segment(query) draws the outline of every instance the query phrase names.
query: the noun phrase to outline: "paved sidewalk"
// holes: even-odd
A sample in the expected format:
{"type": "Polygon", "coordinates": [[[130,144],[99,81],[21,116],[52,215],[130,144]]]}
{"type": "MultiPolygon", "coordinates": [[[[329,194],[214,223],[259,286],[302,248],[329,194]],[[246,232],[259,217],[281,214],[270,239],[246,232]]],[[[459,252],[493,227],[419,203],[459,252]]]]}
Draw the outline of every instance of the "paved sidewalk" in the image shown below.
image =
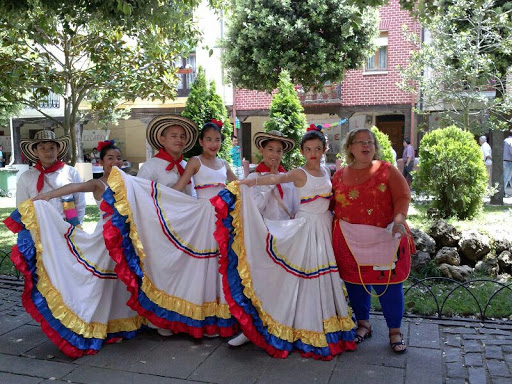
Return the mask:
{"type": "Polygon", "coordinates": [[[448,321],[407,318],[402,327],[409,351],[403,355],[393,354],[388,344],[387,329],[382,316],[376,315],[371,319],[375,335],[359,346],[358,351],[345,353],[330,362],[317,361],[302,358],[296,352],[284,360],[270,358],[267,354],[253,345],[247,345],[236,350],[228,348],[226,341],[219,338],[196,341],[186,336],[161,337],[153,330],[147,330],[132,340],[105,346],[98,354],[73,360],[63,355],[44,335],[38,326],[23,309],[20,299],[22,288],[0,285],[0,384],[65,383],[106,383],[110,384],[147,383],[155,384],[218,383],[319,383],[339,383],[378,384],[383,383],[440,384],[471,383],[511,384],[512,380],[512,324],[494,324],[465,321],[448,321]]]}

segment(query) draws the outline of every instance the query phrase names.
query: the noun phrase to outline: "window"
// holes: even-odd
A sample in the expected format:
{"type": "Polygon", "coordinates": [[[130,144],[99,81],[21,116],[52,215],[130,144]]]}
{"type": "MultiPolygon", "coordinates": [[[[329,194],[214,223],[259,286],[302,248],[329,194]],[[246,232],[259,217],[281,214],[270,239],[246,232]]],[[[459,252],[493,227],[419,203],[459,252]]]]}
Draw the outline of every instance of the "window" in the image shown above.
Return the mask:
{"type": "Polygon", "coordinates": [[[387,65],[388,31],[381,31],[379,36],[376,40],[377,49],[374,55],[368,58],[366,63],[365,70],[369,72],[374,71],[383,71],[387,70],[387,65]]]}

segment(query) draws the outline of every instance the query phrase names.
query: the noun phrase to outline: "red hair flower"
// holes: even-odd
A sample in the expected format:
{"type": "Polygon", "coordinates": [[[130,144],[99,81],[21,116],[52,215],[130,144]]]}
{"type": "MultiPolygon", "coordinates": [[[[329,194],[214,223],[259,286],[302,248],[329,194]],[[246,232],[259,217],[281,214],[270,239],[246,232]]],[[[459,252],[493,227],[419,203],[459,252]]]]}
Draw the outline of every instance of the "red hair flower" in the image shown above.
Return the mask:
{"type": "Polygon", "coordinates": [[[215,119],[212,119],[211,122],[215,124],[220,128],[222,128],[223,124],[223,122],[215,119]]]}
{"type": "Polygon", "coordinates": [[[98,142],[97,147],[98,148],[96,148],[98,152],[101,152],[102,149],[107,146],[115,145],[115,141],[113,140],[104,140],[106,141],[102,141],[98,142]]]}
{"type": "Polygon", "coordinates": [[[322,126],[320,125],[310,124],[310,126],[308,127],[306,131],[308,132],[311,131],[317,131],[322,132],[322,126]]]}

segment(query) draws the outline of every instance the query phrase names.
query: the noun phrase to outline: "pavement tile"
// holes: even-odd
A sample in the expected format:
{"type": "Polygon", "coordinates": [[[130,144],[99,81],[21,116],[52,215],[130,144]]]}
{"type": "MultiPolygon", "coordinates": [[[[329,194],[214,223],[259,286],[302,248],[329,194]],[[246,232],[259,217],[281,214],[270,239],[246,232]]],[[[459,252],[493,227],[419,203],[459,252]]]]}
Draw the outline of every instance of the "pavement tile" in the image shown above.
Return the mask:
{"type": "Polygon", "coordinates": [[[405,369],[399,368],[363,364],[345,364],[342,360],[336,367],[329,383],[333,384],[346,383],[368,384],[385,383],[392,383],[399,384],[404,383],[405,373],[405,369]]]}
{"type": "Polygon", "coordinates": [[[156,347],[160,343],[143,340],[139,340],[137,338],[130,340],[124,340],[120,343],[105,345],[97,354],[93,355],[84,356],[74,361],[76,364],[108,368],[121,369],[126,369],[136,361],[143,360],[143,356],[156,347]]]}
{"type": "Polygon", "coordinates": [[[190,376],[195,369],[217,349],[222,341],[221,338],[197,340],[187,336],[172,336],[162,342],[135,361],[132,360],[130,365],[125,369],[134,372],[153,374],[161,376],[185,379],[190,376]]]}
{"type": "Polygon", "coordinates": [[[461,337],[460,335],[448,334],[446,335],[444,335],[444,340],[445,338],[444,344],[454,347],[460,347],[461,345],[461,337]]]}
{"type": "Polygon", "coordinates": [[[450,333],[464,335],[464,337],[471,335],[475,335],[478,333],[477,332],[476,328],[468,325],[467,327],[455,327],[451,328],[445,327],[442,328],[443,333],[450,333]]]}
{"type": "Polygon", "coordinates": [[[407,358],[407,362],[405,372],[406,383],[423,384],[443,384],[443,364],[441,351],[429,348],[421,348],[409,347],[406,352],[407,358]]]}
{"type": "Polygon", "coordinates": [[[203,381],[211,383],[233,384],[246,383],[256,383],[265,370],[270,358],[263,350],[255,351],[240,350],[227,348],[217,348],[215,352],[208,357],[189,377],[190,380],[203,381]]]}
{"type": "Polygon", "coordinates": [[[16,355],[26,353],[32,349],[44,343],[48,340],[40,328],[28,325],[24,325],[0,336],[0,353],[4,353],[16,355]]]}
{"type": "Polygon", "coordinates": [[[470,367],[469,369],[468,367],[469,380],[469,384],[482,384],[487,382],[486,373],[484,368],[480,367],[476,368],[470,367]]]}
{"type": "Polygon", "coordinates": [[[29,374],[36,377],[47,378],[53,377],[57,378],[61,378],[76,368],[75,365],[65,363],[41,360],[18,356],[14,356],[3,354],[0,360],[0,371],[16,374],[24,375],[29,374]]]}
{"type": "Polygon", "coordinates": [[[511,380],[510,377],[506,378],[502,377],[491,377],[490,383],[495,384],[510,384],[511,380]]]}
{"type": "Polygon", "coordinates": [[[145,374],[141,374],[133,372],[129,372],[105,368],[80,366],[75,370],[64,377],[64,380],[86,384],[102,384],[106,383],[111,384],[125,384],[129,383],[144,384],[189,384],[190,382],[177,379],[171,379],[167,377],[162,377],[154,375],[145,374]]]}
{"type": "Polygon", "coordinates": [[[444,349],[444,356],[445,362],[450,363],[455,363],[453,362],[461,363],[462,361],[462,352],[460,348],[459,348],[448,347],[444,349]]]}
{"type": "Polygon", "coordinates": [[[489,335],[501,335],[508,336],[512,335],[512,332],[507,330],[503,330],[496,328],[481,328],[480,331],[481,333],[489,335]]]}
{"type": "Polygon", "coordinates": [[[467,378],[467,371],[463,365],[464,364],[458,363],[447,363],[446,366],[446,372],[448,377],[458,377],[467,378]]]}
{"type": "Polygon", "coordinates": [[[493,377],[497,376],[502,377],[511,377],[510,372],[505,362],[504,361],[496,360],[487,360],[487,367],[489,371],[489,374],[493,377]]]}
{"type": "Polygon", "coordinates": [[[43,343],[28,351],[27,350],[27,354],[33,356],[37,359],[44,360],[58,361],[68,363],[75,361],[75,360],[63,354],[54,343],[46,339],[47,340],[43,343]]]}
{"type": "Polygon", "coordinates": [[[409,341],[408,345],[413,347],[430,348],[439,348],[439,327],[437,324],[425,323],[417,323],[409,322],[409,341]]]}
{"type": "Polygon", "coordinates": [[[464,352],[468,353],[475,352],[482,352],[483,349],[479,341],[475,340],[464,340],[463,345],[464,352]]]}
{"type": "Polygon", "coordinates": [[[28,314],[17,316],[8,316],[4,314],[0,314],[0,336],[30,322],[32,320],[28,314]]]}
{"type": "Polygon", "coordinates": [[[486,345],[485,348],[485,357],[488,359],[503,359],[503,354],[500,346],[492,346],[486,345]]]}
{"type": "Polygon", "coordinates": [[[502,345],[502,348],[503,352],[508,353],[512,353],[512,343],[510,344],[508,344],[502,345]]]}
{"type": "Polygon", "coordinates": [[[446,384],[467,384],[467,382],[465,378],[458,377],[452,378],[454,377],[447,377],[445,381],[446,384]]]}
{"type": "Polygon", "coordinates": [[[468,367],[478,367],[483,366],[483,361],[482,354],[478,353],[466,353],[464,357],[465,366],[468,367]]]}
{"type": "Polygon", "coordinates": [[[318,384],[329,383],[330,378],[337,364],[337,360],[325,361],[321,361],[303,358],[299,354],[293,353],[285,360],[277,359],[271,359],[267,362],[266,367],[262,375],[256,381],[257,384],[271,384],[289,382],[296,384],[306,384],[313,383],[318,384]]]}
{"type": "Polygon", "coordinates": [[[0,372],[0,384],[37,384],[41,382],[41,378],[34,377],[21,375],[12,374],[10,373],[0,372]]]}

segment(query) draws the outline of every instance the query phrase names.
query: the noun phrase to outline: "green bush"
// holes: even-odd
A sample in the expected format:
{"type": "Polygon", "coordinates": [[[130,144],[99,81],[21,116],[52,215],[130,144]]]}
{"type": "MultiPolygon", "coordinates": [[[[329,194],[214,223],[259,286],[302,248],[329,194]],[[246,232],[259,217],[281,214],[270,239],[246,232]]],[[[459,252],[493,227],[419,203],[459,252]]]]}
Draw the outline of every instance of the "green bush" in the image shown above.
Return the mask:
{"type": "Polygon", "coordinates": [[[296,144],[295,148],[287,154],[283,156],[282,163],[285,169],[289,170],[302,165],[304,161],[300,153],[300,142],[307,123],[306,116],[289,75],[288,71],[282,71],[279,77],[278,91],[273,97],[270,107],[270,119],[265,124],[265,131],[276,130],[282,132],[284,136],[294,140],[296,144]]]}
{"type": "MultiPolygon", "coordinates": [[[[231,146],[231,138],[233,131],[232,125],[228,117],[227,111],[221,98],[216,92],[215,84],[213,81],[208,84],[204,69],[199,67],[196,77],[192,85],[182,116],[190,119],[195,122],[200,131],[205,123],[209,122],[213,119],[219,120],[223,122],[222,133],[226,136],[219,152],[219,157],[224,159],[230,161],[229,151],[231,146]]],[[[200,155],[202,150],[198,140],[190,151],[186,155],[187,158],[200,155]]]]}
{"type": "Polygon", "coordinates": [[[487,183],[487,176],[485,166],[482,160],[479,146],[470,132],[452,126],[447,128],[435,130],[426,134],[420,144],[419,155],[420,161],[419,170],[414,174],[413,187],[420,194],[431,196],[433,200],[433,206],[438,209],[443,218],[454,217],[461,219],[470,219],[479,211],[482,206],[487,183]]]}
{"type": "Polygon", "coordinates": [[[391,163],[393,166],[395,162],[395,158],[391,149],[392,147],[391,141],[389,139],[388,135],[382,132],[374,125],[370,130],[374,133],[381,148],[380,153],[379,159],[391,163]]]}

